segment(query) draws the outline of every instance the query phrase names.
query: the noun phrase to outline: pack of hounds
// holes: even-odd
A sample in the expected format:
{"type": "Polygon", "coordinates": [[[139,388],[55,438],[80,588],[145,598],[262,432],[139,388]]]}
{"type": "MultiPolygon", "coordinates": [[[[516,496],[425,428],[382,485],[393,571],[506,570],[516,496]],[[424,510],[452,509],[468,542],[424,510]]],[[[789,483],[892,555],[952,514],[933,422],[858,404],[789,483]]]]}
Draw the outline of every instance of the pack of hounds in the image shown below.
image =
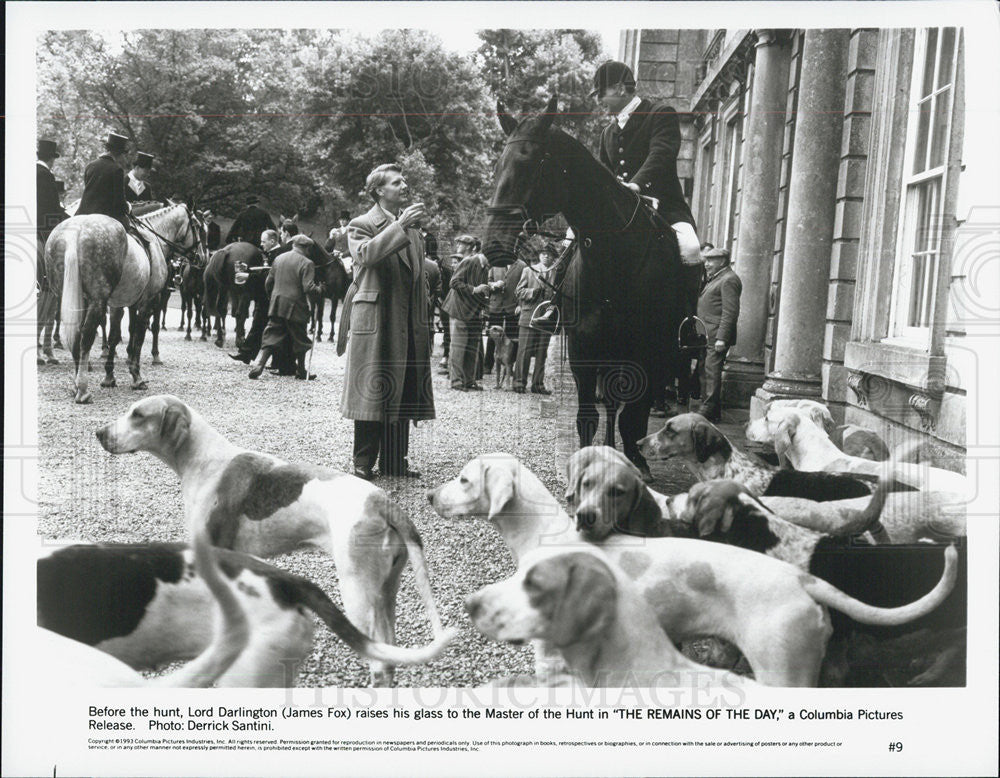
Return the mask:
{"type": "MultiPolygon", "coordinates": [[[[514,576],[468,593],[464,606],[474,627],[492,640],[535,647],[535,675],[494,680],[494,685],[581,685],[587,687],[682,687],[821,686],[964,686],[966,610],[965,478],[896,456],[881,461],[845,454],[828,437],[834,425],[825,406],[809,401],[778,401],[746,429],[749,440],[773,444],[783,467],[766,466],[742,453],[713,425],[697,414],[678,415],[639,443],[648,460],[679,459],[699,481],[688,493],[667,496],[648,489],[634,466],[612,447],[584,447],[569,460],[564,504],[512,454],[484,454],[469,461],[453,479],[426,493],[432,508],[446,520],[491,522],[518,565],[514,576]]],[[[96,432],[100,445],[113,454],[151,453],[178,475],[191,543],[47,544],[37,563],[39,644],[45,666],[66,685],[279,687],[295,685],[296,669],[312,650],[315,616],[369,664],[373,685],[392,685],[395,667],[436,661],[457,633],[439,618],[420,535],[406,514],[376,485],[339,471],[242,449],[215,430],[197,411],[171,395],[148,396],[96,432]],[[431,644],[416,648],[396,646],[395,599],[407,560],[434,634],[431,644]],[[314,583],[264,561],[306,545],[326,552],[336,568],[344,612],[314,583]],[[188,663],[166,675],[146,672],[180,660],[188,663]]]]}

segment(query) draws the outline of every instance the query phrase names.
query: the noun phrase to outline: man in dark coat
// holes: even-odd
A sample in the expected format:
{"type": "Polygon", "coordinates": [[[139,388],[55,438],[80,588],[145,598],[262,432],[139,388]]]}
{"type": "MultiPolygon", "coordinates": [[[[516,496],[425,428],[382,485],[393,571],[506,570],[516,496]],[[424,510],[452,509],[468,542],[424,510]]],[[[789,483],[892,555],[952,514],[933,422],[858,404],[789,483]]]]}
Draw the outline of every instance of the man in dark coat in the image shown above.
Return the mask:
{"type": "Polygon", "coordinates": [[[226,244],[242,240],[255,245],[260,245],[261,235],[266,230],[276,230],[275,225],[270,215],[258,205],[260,197],[253,195],[246,198],[246,206],[236,217],[226,237],[226,244]]]}
{"type": "Polygon", "coordinates": [[[532,372],[531,393],[548,395],[552,392],[544,387],[544,371],[548,348],[551,337],[548,333],[530,326],[533,314],[540,304],[553,299],[551,271],[556,256],[554,247],[547,247],[539,253],[539,262],[521,273],[515,292],[520,308],[518,349],[515,364],[514,391],[523,394],[526,390],[530,361],[534,358],[534,368],[532,372]]]}
{"type": "Polygon", "coordinates": [[[601,65],[595,75],[595,88],[591,95],[597,97],[613,119],[603,130],[600,143],[600,160],[626,186],[639,194],[658,199],[658,212],[675,228],[684,264],[701,264],[700,244],[695,231],[695,222],[678,178],[676,161],[681,144],[681,131],[676,111],[666,104],[639,97],[635,92],[636,83],[632,72],[623,62],[608,61],[601,65]]]}
{"type": "MultiPolygon", "coordinates": [[[[488,281],[500,289],[491,293],[488,308],[488,326],[502,326],[507,337],[514,341],[515,360],[519,339],[518,317],[515,313],[518,303],[515,292],[526,265],[524,261],[518,258],[511,264],[505,267],[494,267],[489,270],[488,281]]],[[[484,360],[484,372],[491,373],[494,368],[494,354],[496,346],[495,340],[491,338],[487,342],[484,360]]]]}
{"type": "Polygon", "coordinates": [[[248,377],[256,380],[263,373],[264,366],[274,350],[286,339],[290,340],[298,365],[296,378],[304,380],[315,376],[307,376],[305,358],[309,350],[313,345],[306,331],[310,316],[307,295],[314,291],[321,291],[321,285],[314,281],[314,264],[307,256],[312,240],[301,234],[292,241],[292,250],[277,257],[267,276],[264,288],[271,294],[268,323],[263,333],[261,349],[248,377]]]}
{"type": "Polygon", "coordinates": [[[266,287],[266,278],[275,259],[282,253],[277,234],[272,230],[267,230],[262,234],[261,247],[263,254],[263,261],[260,267],[250,267],[245,285],[246,294],[254,305],[253,315],[250,328],[242,344],[236,354],[229,354],[230,358],[249,364],[256,359],[261,348],[263,332],[267,324],[270,305],[270,295],[266,287]]]}
{"type": "Polygon", "coordinates": [[[372,209],[349,223],[349,244],[356,274],[342,316],[341,329],[347,324],[350,336],[341,409],[345,418],[354,419],[354,475],[370,480],[377,460],[383,475],[421,477],[408,463],[409,421],[432,419],[435,415],[430,366],[430,340],[426,314],[428,303],[422,238],[417,226],[425,213],[423,203],[411,203],[408,186],[399,166],[392,164],[377,166],[367,177],[365,190],[375,203],[372,209]]]}
{"type": "Polygon", "coordinates": [[[132,168],[127,175],[125,191],[125,197],[130,203],[137,202],[147,202],[156,200],[152,189],[147,180],[152,168],[153,155],[143,152],[138,152],[132,168]]]}
{"type": "Polygon", "coordinates": [[[37,311],[38,338],[43,338],[42,351],[37,357],[38,364],[59,364],[53,354],[51,338],[57,309],[57,294],[50,290],[45,273],[44,256],[45,243],[56,225],[69,217],[64,210],[60,201],[61,189],[51,169],[59,154],[57,145],[53,140],[39,139],[37,145],[36,182],[36,214],[37,248],[36,279],[38,286],[37,311]]]}
{"type": "Polygon", "coordinates": [[[721,413],[722,370],[728,350],[736,340],[736,327],[739,313],[742,282],[730,265],[730,252],[725,249],[711,249],[705,253],[705,262],[708,278],[698,302],[698,316],[705,324],[708,341],[708,348],[704,364],[705,391],[699,412],[711,421],[719,421],[721,413]]]}
{"type": "Polygon", "coordinates": [[[105,143],[105,152],[87,166],[84,173],[84,191],[75,215],[103,214],[119,221],[125,229],[129,230],[129,208],[125,193],[125,168],[127,164],[128,140],[124,136],[111,132],[105,143]]]}
{"type": "Polygon", "coordinates": [[[462,254],[462,258],[451,279],[450,290],[441,308],[450,316],[451,346],[449,361],[449,373],[451,388],[458,391],[482,390],[482,386],[476,382],[482,350],[482,316],[487,307],[491,288],[488,275],[488,264],[485,256],[477,251],[479,241],[471,235],[461,235],[455,241],[462,254]]]}
{"type": "Polygon", "coordinates": [[[209,252],[213,252],[219,249],[221,245],[221,230],[220,226],[214,219],[214,214],[210,211],[205,211],[204,216],[206,231],[206,244],[209,252]]]}

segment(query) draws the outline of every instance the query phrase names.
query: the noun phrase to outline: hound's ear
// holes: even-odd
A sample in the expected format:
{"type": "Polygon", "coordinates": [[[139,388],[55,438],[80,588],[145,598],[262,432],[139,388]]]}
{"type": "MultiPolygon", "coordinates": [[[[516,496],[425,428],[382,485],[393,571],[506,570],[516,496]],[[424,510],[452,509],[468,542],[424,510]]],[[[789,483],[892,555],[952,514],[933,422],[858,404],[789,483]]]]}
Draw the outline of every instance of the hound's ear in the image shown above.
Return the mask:
{"type": "Polygon", "coordinates": [[[775,452],[781,460],[787,459],[786,453],[792,446],[794,437],[796,433],[800,420],[797,415],[790,414],[779,424],[775,434],[774,443],[775,452]]]}
{"type": "Polygon", "coordinates": [[[628,515],[622,522],[624,528],[639,532],[648,536],[656,536],[659,525],[663,517],[662,512],[646,485],[637,476],[632,487],[634,496],[631,508],[628,515]]]}
{"type": "Polygon", "coordinates": [[[832,416],[827,408],[817,403],[812,403],[809,408],[809,416],[812,422],[824,430],[825,433],[829,436],[835,431],[836,425],[832,416]]]}
{"type": "Polygon", "coordinates": [[[567,464],[567,483],[564,498],[570,505],[578,500],[581,483],[585,472],[595,458],[596,447],[589,446],[580,449],[571,456],[567,464]]]}
{"type": "Polygon", "coordinates": [[[185,406],[176,402],[169,403],[164,411],[161,420],[160,439],[170,442],[172,448],[177,448],[187,435],[190,429],[191,418],[189,409],[185,406]]]}
{"type": "Polygon", "coordinates": [[[497,114],[500,125],[505,135],[509,136],[517,126],[518,123],[516,119],[508,113],[504,104],[501,100],[497,100],[497,114]]]}
{"type": "Polygon", "coordinates": [[[580,552],[564,555],[540,562],[532,569],[534,573],[540,565],[563,565],[562,575],[543,576],[553,581],[554,586],[559,579],[564,582],[561,591],[550,592],[555,601],[547,637],[558,647],[568,646],[597,634],[606,628],[615,618],[617,606],[617,587],[612,573],[604,562],[590,554],[580,552]]]}
{"type": "Polygon", "coordinates": [[[558,111],[558,96],[554,94],[547,103],[540,127],[541,131],[545,132],[551,127],[558,111]]]}
{"type": "Polygon", "coordinates": [[[701,420],[694,423],[691,430],[691,438],[696,460],[700,463],[705,462],[711,456],[718,453],[727,458],[732,454],[732,446],[721,432],[706,420],[701,420]]]}
{"type": "Polygon", "coordinates": [[[488,518],[492,518],[502,511],[514,496],[514,476],[507,468],[497,465],[487,466],[484,476],[484,481],[486,489],[486,494],[489,500],[489,507],[488,518]]]}

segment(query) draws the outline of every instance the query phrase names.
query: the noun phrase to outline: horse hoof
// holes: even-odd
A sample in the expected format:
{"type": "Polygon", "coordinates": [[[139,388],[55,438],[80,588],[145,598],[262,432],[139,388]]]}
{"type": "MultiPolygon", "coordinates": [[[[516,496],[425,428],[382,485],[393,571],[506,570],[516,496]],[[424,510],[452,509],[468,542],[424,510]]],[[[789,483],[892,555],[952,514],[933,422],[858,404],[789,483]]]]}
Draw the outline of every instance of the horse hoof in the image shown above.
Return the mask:
{"type": "Polygon", "coordinates": [[[90,404],[92,401],[92,394],[88,391],[80,393],[78,392],[74,401],[78,404],[90,404]]]}
{"type": "Polygon", "coordinates": [[[117,385],[116,379],[113,377],[107,377],[101,381],[101,387],[109,388],[116,387],[117,385]]]}
{"type": "Polygon", "coordinates": [[[219,348],[223,348],[224,344],[224,341],[220,339],[216,339],[215,344],[215,346],[219,348]]]}
{"type": "Polygon", "coordinates": [[[191,333],[187,333],[184,339],[187,341],[191,341],[192,340],[191,333]]]}
{"type": "Polygon", "coordinates": [[[158,356],[154,356],[152,359],[152,365],[157,366],[159,366],[164,365],[162,361],[158,356]]]}
{"type": "Polygon", "coordinates": [[[141,380],[137,382],[134,381],[131,386],[131,390],[142,391],[148,389],[147,381],[141,380]]]}
{"type": "Polygon", "coordinates": [[[184,331],[184,325],[182,325],[177,328],[177,331],[184,331]]]}

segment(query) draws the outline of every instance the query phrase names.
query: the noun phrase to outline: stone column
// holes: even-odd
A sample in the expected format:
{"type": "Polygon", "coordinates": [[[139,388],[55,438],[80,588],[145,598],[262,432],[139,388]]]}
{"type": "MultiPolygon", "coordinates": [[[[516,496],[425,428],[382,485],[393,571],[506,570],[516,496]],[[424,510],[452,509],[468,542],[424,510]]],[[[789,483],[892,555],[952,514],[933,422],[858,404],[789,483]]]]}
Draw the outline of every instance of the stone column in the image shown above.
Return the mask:
{"type": "Polygon", "coordinates": [[[805,32],[788,197],[785,243],[779,297],[774,366],[751,408],[751,419],[760,413],[760,402],[781,397],[818,398],[821,394],[822,353],[830,273],[830,264],[835,214],[836,192],[844,116],[846,65],[850,33],[847,29],[816,29],[805,32]]]}
{"type": "Polygon", "coordinates": [[[764,344],[767,322],[781,166],[782,151],[792,39],[782,30],[755,30],[757,38],[751,101],[744,136],[742,189],[739,229],[734,267],[743,284],[736,342],[727,357],[725,392],[728,404],[746,407],[754,393],[764,382],[764,344]]]}

